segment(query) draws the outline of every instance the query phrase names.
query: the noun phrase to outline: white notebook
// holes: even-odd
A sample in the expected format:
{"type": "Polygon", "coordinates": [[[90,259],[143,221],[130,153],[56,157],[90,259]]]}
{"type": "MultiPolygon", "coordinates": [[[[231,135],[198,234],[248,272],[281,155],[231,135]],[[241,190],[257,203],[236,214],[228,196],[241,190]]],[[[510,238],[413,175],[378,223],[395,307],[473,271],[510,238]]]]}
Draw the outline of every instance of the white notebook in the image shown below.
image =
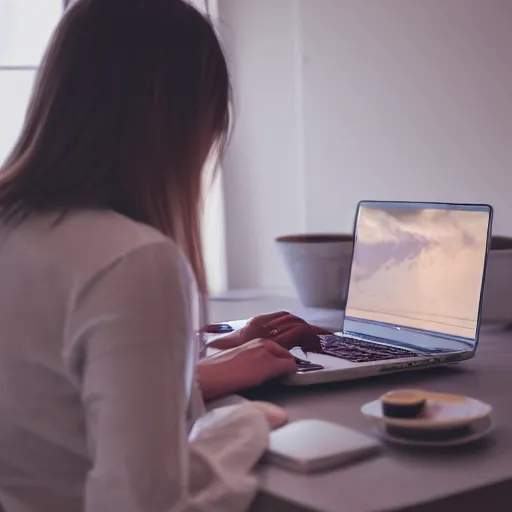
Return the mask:
{"type": "Polygon", "coordinates": [[[321,420],[309,419],[290,423],[271,433],[269,445],[266,456],[268,461],[295,471],[304,472],[327,470],[370,455],[376,454],[380,446],[377,440],[343,426],[321,420]]]}

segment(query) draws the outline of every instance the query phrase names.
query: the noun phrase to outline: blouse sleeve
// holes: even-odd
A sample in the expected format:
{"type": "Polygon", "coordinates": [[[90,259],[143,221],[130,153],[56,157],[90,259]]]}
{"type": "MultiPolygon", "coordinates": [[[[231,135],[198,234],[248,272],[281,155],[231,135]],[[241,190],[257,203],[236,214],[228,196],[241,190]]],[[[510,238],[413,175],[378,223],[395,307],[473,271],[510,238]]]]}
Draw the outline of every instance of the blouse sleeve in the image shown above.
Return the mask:
{"type": "Polygon", "coordinates": [[[263,414],[249,403],[215,409],[199,419],[190,435],[187,429],[186,414],[193,387],[196,349],[194,338],[196,328],[192,306],[194,290],[189,268],[180,252],[172,243],[162,242],[135,250],[102,270],[78,294],[70,311],[66,332],[70,369],[79,384],[86,415],[86,432],[91,465],[86,484],[84,511],[89,512],[149,512],[242,511],[248,508],[256,490],[256,482],[250,471],[267,447],[269,427],[263,414]]]}

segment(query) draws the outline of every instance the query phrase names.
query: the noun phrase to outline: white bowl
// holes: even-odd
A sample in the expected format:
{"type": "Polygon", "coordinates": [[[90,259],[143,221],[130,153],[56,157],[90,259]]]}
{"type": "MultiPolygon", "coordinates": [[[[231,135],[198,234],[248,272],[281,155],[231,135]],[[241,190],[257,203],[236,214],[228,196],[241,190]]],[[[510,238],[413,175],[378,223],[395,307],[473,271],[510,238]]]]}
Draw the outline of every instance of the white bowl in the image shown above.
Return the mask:
{"type": "Polygon", "coordinates": [[[482,322],[486,324],[504,324],[512,322],[512,238],[508,237],[494,236],[491,242],[491,248],[488,258],[484,290],[484,299],[482,313],[482,322]]]}
{"type": "Polygon", "coordinates": [[[303,306],[330,309],[345,309],[353,245],[352,236],[347,234],[305,234],[303,235],[292,235],[277,237],[276,242],[303,306]]]}

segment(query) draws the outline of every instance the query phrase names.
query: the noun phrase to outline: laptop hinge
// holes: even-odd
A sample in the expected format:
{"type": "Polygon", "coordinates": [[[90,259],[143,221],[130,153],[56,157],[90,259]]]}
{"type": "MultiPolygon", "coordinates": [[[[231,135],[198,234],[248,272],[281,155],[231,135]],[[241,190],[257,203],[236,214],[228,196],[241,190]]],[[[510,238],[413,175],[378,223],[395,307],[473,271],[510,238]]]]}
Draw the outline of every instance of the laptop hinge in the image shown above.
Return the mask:
{"type": "Polygon", "coordinates": [[[433,352],[423,349],[422,349],[417,346],[401,342],[393,341],[387,339],[375,337],[373,336],[355,332],[347,331],[343,335],[350,338],[358,339],[362,341],[368,341],[384,345],[405,349],[417,354],[426,355],[432,355],[436,353],[435,351],[433,352]]]}

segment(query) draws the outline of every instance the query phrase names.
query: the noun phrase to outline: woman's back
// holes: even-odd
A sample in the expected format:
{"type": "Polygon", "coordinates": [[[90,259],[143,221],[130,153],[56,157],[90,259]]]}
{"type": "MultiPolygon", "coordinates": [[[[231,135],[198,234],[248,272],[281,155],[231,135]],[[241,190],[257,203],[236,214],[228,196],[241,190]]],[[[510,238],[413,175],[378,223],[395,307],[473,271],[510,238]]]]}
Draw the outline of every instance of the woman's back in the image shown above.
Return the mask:
{"type": "MultiPolygon", "coordinates": [[[[77,302],[81,301],[102,277],[131,254],[166,245],[169,255],[175,253],[176,261],[168,264],[183,265],[180,253],[169,240],[151,228],[110,212],[80,212],[68,216],[55,225],[55,215],[33,216],[17,227],[2,226],[0,234],[0,500],[7,510],[50,512],[83,510],[84,481],[91,468],[91,447],[87,445],[83,397],[80,393],[81,368],[85,362],[84,346],[73,346],[70,322],[71,313],[77,302]]],[[[116,314],[108,305],[99,303],[100,315],[116,314]]],[[[173,315],[173,306],[169,303],[169,316],[173,315]]],[[[138,267],[132,264],[130,271],[136,271],[138,267]]],[[[140,268],[141,273],[148,272],[149,268],[140,268]]]]}

